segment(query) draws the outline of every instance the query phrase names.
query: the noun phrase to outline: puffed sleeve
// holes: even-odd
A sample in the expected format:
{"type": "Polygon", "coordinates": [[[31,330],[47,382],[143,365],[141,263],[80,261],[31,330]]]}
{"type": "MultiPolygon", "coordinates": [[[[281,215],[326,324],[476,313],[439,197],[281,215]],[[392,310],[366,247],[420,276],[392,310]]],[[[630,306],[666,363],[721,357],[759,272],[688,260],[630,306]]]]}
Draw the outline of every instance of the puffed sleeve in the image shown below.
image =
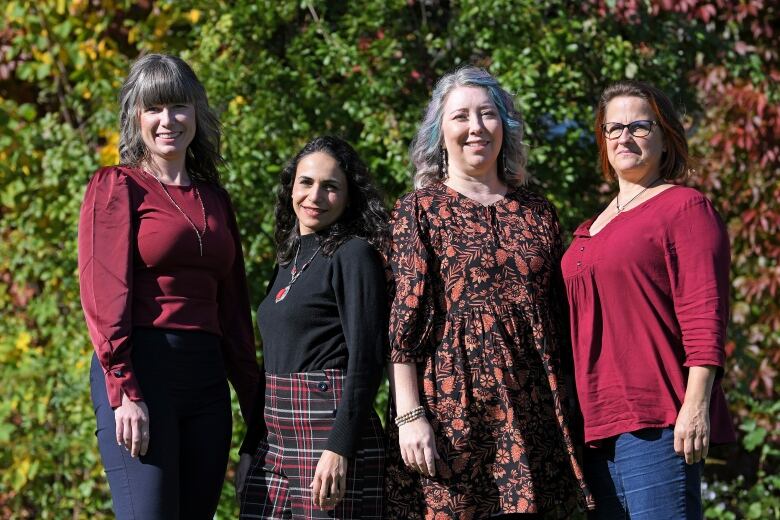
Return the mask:
{"type": "Polygon", "coordinates": [[[78,234],[78,263],[81,301],[92,343],[104,372],[108,399],[112,407],[120,406],[123,393],[134,401],[142,400],[143,396],[133,370],[131,359],[133,256],[135,245],[130,191],[126,174],[116,167],[100,169],[92,178],[86,190],[80,214],[78,234]]]}
{"type": "Polygon", "coordinates": [[[247,282],[239,230],[236,221],[233,207],[227,192],[221,191],[228,212],[228,223],[235,247],[235,260],[229,273],[219,284],[217,298],[219,322],[222,333],[222,350],[228,378],[236,391],[244,420],[249,423],[256,395],[263,395],[264,383],[257,361],[247,282]]]}
{"type": "Polygon", "coordinates": [[[685,354],[684,365],[688,367],[709,365],[723,368],[724,362],[724,343],[728,318],[730,254],[728,237],[725,226],[710,202],[701,195],[688,201],[672,219],[666,231],[666,262],[672,290],[675,313],[680,326],[685,354]]]}
{"type": "Polygon", "coordinates": [[[397,363],[414,363],[423,361],[430,353],[435,312],[435,305],[430,278],[430,268],[431,256],[429,252],[427,219],[414,192],[403,197],[397,202],[392,215],[392,240],[390,256],[390,263],[395,284],[395,294],[391,305],[389,334],[390,342],[390,361],[397,363]]]}
{"type": "Polygon", "coordinates": [[[327,449],[347,457],[353,456],[372,407],[383,369],[387,339],[388,312],[385,275],[381,256],[369,243],[361,239],[352,239],[339,247],[333,257],[332,283],[348,353],[347,371],[342,395],[332,429],[327,442],[327,449]]]}

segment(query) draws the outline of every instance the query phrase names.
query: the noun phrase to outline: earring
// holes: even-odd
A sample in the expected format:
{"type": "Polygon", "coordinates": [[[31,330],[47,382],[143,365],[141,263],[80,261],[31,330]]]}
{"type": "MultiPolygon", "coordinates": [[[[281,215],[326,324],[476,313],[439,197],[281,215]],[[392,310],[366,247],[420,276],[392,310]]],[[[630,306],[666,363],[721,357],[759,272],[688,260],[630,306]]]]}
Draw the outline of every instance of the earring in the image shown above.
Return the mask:
{"type": "Polygon", "coordinates": [[[502,146],[499,158],[500,162],[500,166],[499,171],[503,172],[504,180],[510,177],[512,173],[507,162],[505,149],[502,146]]]}
{"type": "Polygon", "coordinates": [[[439,168],[440,166],[440,179],[446,179],[448,175],[448,156],[446,148],[443,145],[440,149],[439,168]]]}

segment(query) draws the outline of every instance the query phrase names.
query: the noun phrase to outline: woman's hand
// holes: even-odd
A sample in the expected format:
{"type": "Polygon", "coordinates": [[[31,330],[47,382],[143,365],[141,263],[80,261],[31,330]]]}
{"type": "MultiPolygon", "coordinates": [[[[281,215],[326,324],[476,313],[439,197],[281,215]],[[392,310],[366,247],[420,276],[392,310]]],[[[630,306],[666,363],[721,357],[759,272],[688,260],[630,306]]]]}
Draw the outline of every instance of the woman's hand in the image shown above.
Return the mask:
{"type": "Polygon", "coordinates": [[[687,464],[693,464],[697,463],[707,456],[710,442],[710,427],[709,408],[711,392],[717,368],[713,366],[694,366],[689,368],[688,379],[684,401],[678,414],[674,430],[674,449],[677,454],[684,457],[687,464]]]}
{"type": "Polygon", "coordinates": [[[132,401],[123,393],[122,400],[122,404],[114,410],[115,415],[116,433],[116,438],[118,445],[123,446],[130,451],[131,457],[135,457],[139,455],[146,455],[150,441],[149,426],[149,414],[146,404],[142,401],[132,401]]]}
{"type": "Polygon", "coordinates": [[[441,459],[436,449],[434,432],[428,420],[424,416],[413,421],[405,424],[399,427],[399,442],[401,454],[404,462],[408,467],[419,472],[423,475],[429,477],[434,477],[436,474],[435,461],[441,459]]]}
{"type": "Polygon", "coordinates": [[[674,430],[674,449],[677,454],[684,457],[687,464],[696,464],[707,456],[709,447],[710,435],[709,402],[693,402],[686,400],[683,404],[678,414],[674,430]]]}
{"type": "Polygon", "coordinates": [[[347,468],[347,458],[337,453],[328,450],[324,450],[318,462],[315,472],[313,480],[310,485],[312,492],[312,498],[314,505],[324,510],[333,509],[344,496],[346,488],[347,468]]]}
{"type": "Polygon", "coordinates": [[[241,453],[240,456],[239,461],[236,468],[234,482],[236,497],[238,498],[242,492],[245,484],[245,480],[252,462],[252,455],[245,453],[241,453]]]}

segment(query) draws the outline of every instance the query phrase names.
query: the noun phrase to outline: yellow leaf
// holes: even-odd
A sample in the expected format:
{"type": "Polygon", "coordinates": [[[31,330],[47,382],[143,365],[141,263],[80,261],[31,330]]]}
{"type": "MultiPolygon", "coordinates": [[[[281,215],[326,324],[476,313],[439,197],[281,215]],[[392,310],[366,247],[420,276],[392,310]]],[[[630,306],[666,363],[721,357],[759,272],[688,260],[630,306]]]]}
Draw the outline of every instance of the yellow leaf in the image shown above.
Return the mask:
{"type": "Polygon", "coordinates": [[[16,349],[22,351],[23,353],[28,351],[32,338],[30,334],[25,331],[19,332],[16,342],[16,349]]]}
{"type": "Polygon", "coordinates": [[[119,144],[119,133],[112,130],[102,132],[106,139],[106,144],[99,149],[99,155],[101,164],[106,165],[111,165],[118,164],[119,160],[118,146],[119,144]]]}
{"type": "Polygon", "coordinates": [[[202,16],[202,12],[197,9],[193,9],[189,11],[189,12],[186,16],[193,25],[198,23],[202,16]]]}
{"type": "Polygon", "coordinates": [[[242,106],[246,104],[246,99],[242,96],[239,95],[232,99],[229,103],[229,110],[232,112],[236,112],[242,106]]]}

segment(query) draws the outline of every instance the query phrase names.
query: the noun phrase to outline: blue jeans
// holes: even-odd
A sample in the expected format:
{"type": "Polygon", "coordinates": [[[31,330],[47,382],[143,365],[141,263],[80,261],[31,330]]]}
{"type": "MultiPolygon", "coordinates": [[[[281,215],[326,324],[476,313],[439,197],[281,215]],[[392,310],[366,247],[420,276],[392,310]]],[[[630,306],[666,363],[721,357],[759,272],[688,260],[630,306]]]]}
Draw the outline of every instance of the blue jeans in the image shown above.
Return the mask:
{"type": "Polygon", "coordinates": [[[673,432],[671,428],[658,429],[654,428],[622,434],[604,441],[600,448],[586,448],[584,459],[584,471],[586,480],[596,501],[596,511],[589,518],[601,520],[698,520],[702,519],[701,494],[701,475],[703,462],[691,465],[686,464],[683,458],[675,453],[673,432]]]}

